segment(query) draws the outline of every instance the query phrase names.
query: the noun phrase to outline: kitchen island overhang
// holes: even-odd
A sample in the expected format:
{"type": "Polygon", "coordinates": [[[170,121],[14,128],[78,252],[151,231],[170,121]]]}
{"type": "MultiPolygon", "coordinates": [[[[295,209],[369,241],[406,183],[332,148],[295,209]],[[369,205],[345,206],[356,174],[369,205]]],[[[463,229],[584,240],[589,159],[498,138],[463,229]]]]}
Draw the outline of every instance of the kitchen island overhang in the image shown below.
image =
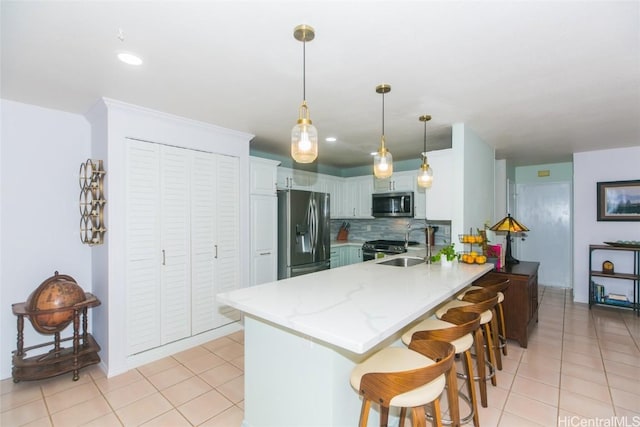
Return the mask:
{"type": "MultiPolygon", "coordinates": [[[[245,417],[243,425],[247,427],[270,426],[328,426],[357,425],[360,402],[358,395],[349,385],[349,375],[353,366],[380,348],[398,342],[397,337],[414,322],[428,315],[477,279],[492,269],[491,265],[455,264],[451,267],[442,267],[438,264],[421,264],[405,268],[378,264],[383,260],[375,260],[225,293],[218,295],[219,300],[245,313],[245,417]]],[[[374,415],[369,422],[376,423],[374,415]]]]}

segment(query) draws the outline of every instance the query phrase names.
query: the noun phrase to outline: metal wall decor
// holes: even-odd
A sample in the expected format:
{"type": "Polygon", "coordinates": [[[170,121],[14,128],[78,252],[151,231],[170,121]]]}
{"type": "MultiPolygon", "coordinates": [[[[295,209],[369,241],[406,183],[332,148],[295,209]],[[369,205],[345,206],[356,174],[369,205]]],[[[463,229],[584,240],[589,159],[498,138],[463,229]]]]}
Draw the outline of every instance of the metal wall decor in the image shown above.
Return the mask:
{"type": "Polygon", "coordinates": [[[80,222],[80,238],[83,244],[98,245],[104,243],[104,235],[106,231],[104,220],[104,209],[106,201],[104,198],[104,179],[106,172],[103,167],[103,160],[98,160],[89,159],[80,165],[79,177],[80,193],[79,201],[81,217],[80,222]]]}

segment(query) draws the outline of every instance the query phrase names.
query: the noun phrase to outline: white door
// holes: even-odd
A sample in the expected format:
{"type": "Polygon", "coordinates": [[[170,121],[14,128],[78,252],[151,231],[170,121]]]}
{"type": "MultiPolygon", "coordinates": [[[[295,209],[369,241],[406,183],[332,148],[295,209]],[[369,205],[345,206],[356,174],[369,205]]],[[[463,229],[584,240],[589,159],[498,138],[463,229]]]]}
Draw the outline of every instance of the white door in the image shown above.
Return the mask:
{"type": "MultiPolygon", "coordinates": [[[[216,216],[216,243],[214,247],[216,264],[215,285],[215,294],[240,288],[240,194],[239,183],[240,179],[239,166],[239,158],[223,155],[217,155],[216,179],[217,183],[216,216]]],[[[217,303],[213,308],[217,315],[216,328],[240,319],[240,314],[236,309],[217,303]]]]}
{"type": "Polygon", "coordinates": [[[572,226],[571,203],[571,186],[569,182],[556,182],[536,184],[517,184],[517,205],[515,218],[530,230],[519,244],[518,259],[529,261],[539,261],[539,283],[543,285],[561,287],[570,287],[572,283],[571,276],[571,232],[572,226]]]}
{"type": "Polygon", "coordinates": [[[192,334],[197,334],[215,328],[216,318],[215,310],[211,308],[215,306],[215,258],[216,220],[216,206],[218,202],[216,195],[216,155],[203,152],[193,152],[193,159],[191,177],[192,181],[191,200],[192,229],[191,240],[192,262],[191,266],[192,284],[192,299],[191,306],[192,334]]]}
{"type": "Polygon", "coordinates": [[[161,222],[160,217],[160,145],[131,140],[127,140],[126,161],[126,265],[125,270],[126,282],[125,286],[127,303],[126,312],[126,346],[127,356],[161,345],[161,295],[160,288],[162,259],[160,237],[161,222]]]}
{"type": "Polygon", "coordinates": [[[191,159],[189,150],[166,146],[161,146],[160,152],[161,224],[161,246],[163,255],[161,281],[161,317],[162,345],[191,335],[191,312],[190,229],[190,209],[189,202],[190,178],[189,174],[191,159]]]}

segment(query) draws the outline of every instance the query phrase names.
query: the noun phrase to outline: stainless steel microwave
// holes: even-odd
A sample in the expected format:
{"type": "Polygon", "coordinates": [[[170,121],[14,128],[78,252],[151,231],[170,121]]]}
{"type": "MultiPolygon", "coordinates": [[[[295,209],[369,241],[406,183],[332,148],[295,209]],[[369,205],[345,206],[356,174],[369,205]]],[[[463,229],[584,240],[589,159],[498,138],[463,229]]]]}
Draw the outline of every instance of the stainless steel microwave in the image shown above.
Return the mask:
{"type": "Polygon", "coordinates": [[[414,217],[414,192],[393,192],[389,193],[372,193],[372,215],[375,217],[414,217]]]}

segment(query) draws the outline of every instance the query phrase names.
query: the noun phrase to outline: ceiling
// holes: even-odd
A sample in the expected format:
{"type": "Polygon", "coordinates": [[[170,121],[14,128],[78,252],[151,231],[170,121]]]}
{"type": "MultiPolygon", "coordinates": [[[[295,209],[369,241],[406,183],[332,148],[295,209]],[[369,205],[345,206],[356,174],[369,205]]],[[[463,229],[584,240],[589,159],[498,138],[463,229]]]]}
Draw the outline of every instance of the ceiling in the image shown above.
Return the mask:
{"type": "Polygon", "coordinates": [[[306,94],[311,116],[321,139],[318,162],[340,168],[371,164],[370,153],[378,147],[382,130],[382,96],[375,92],[376,84],[389,83],[393,90],[384,96],[386,144],[396,160],[417,159],[423,148],[423,124],[417,117],[428,113],[434,118],[427,124],[428,150],[449,147],[452,124],[462,122],[496,150],[496,157],[520,165],[570,161],[574,152],[640,145],[640,1],[282,1],[1,1],[1,98],[82,114],[102,96],[254,134],[252,149],[288,156],[290,136],[302,97],[302,44],[293,38],[293,27],[304,23],[315,27],[316,39],[306,44],[306,94]],[[143,58],[144,64],[138,68],[118,62],[116,52],[131,50],[143,58]],[[338,138],[334,144],[323,141],[329,135],[338,138]]]}

